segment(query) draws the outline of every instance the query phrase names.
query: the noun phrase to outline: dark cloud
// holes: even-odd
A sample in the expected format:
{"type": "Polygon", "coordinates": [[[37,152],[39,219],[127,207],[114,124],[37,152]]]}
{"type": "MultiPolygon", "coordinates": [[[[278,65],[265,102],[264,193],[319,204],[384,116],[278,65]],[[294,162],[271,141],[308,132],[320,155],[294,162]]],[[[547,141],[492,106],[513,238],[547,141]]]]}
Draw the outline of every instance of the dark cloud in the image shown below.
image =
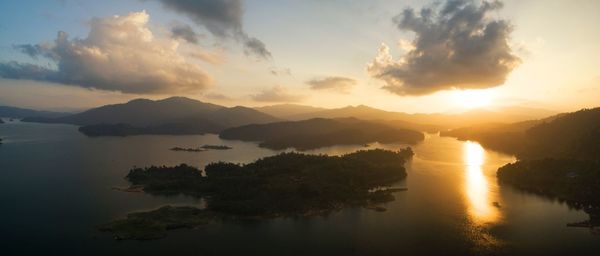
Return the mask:
{"type": "Polygon", "coordinates": [[[182,39],[190,43],[194,44],[198,44],[199,38],[198,34],[188,25],[176,25],[171,28],[171,33],[173,38],[178,39],[182,39]]]}
{"type": "Polygon", "coordinates": [[[349,93],[356,84],[358,82],[354,79],[345,77],[333,76],[334,77],[329,77],[317,79],[313,79],[307,82],[311,89],[316,90],[330,90],[342,93],[349,93]]]}
{"type": "Polygon", "coordinates": [[[19,45],[13,45],[13,48],[18,50],[23,53],[33,58],[36,58],[40,55],[42,51],[41,47],[37,45],[26,44],[23,44],[19,45]]]}
{"type": "Polygon", "coordinates": [[[409,8],[393,19],[399,30],[415,32],[415,37],[412,43],[413,48],[409,51],[399,60],[394,60],[389,52],[389,48],[384,45],[380,48],[378,56],[368,66],[367,70],[371,76],[383,80],[386,84],[383,88],[399,95],[421,95],[428,94],[441,90],[454,89],[480,89],[494,87],[504,83],[508,74],[520,63],[520,59],[514,55],[508,43],[509,37],[512,30],[510,25],[507,21],[490,17],[492,12],[501,8],[503,3],[496,1],[484,1],[480,3],[470,0],[450,0],[441,6],[435,5],[424,8],[417,12],[409,8]]]}
{"type": "Polygon", "coordinates": [[[285,87],[281,86],[275,86],[268,89],[263,90],[257,94],[251,96],[252,100],[263,102],[296,102],[300,101],[305,97],[302,95],[298,95],[290,93],[285,87]]]}
{"type": "Polygon", "coordinates": [[[271,57],[271,53],[267,50],[265,44],[261,41],[255,38],[246,36],[244,40],[244,51],[246,55],[255,55],[262,58],[267,59],[271,57]]]}
{"type": "Polygon", "coordinates": [[[9,61],[11,62],[0,63],[0,77],[11,79],[25,79],[46,81],[53,82],[60,82],[61,80],[59,72],[37,65],[25,63],[20,63],[13,61],[9,61]]]}
{"type": "Polygon", "coordinates": [[[12,62],[0,63],[0,76],[4,78],[38,80],[111,91],[118,91],[126,93],[162,93],[191,92],[205,89],[211,84],[212,80],[206,73],[193,63],[189,63],[173,48],[172,44],[154,40],[154,36],[147,26],[149,16],[146,12],[129,13],[125,16],[113,16],[105,19],[95,18],[90,23],[91,29],[86,39],[69,39],[67,33],[59,32],[54,42],[50,44],[34,45],[21,45],[16,48],[33,57],[43,57],[52,62],[55,67],[51,68],[30,64],[12,62]]]}
{"type": "Polygon", "coordinates": [[[242,22],[244,11],[242,0],[159,0],[167,8],[187,16],[197,24],[203,26],[212,34],[221,38],[232,38],[241,42],[245,48],[245,53],[255,55],[259,57],[267,59],[271,57],[271,53],[267,50],[265,45],[262,41],[250,36],[244,31],[242,22]]]}

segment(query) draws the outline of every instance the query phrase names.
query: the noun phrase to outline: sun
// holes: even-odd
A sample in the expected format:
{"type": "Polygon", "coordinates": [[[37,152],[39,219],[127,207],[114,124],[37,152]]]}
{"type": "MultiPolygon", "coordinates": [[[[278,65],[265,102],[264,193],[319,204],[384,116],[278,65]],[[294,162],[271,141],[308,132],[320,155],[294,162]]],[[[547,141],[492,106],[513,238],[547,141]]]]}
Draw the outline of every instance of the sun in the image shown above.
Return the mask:
{"type": "Polygon", "coordinates": [[[468,109],[479,108],[488,106],[492,104],[494,99],[494,95],[493,91],[489,90],[457,90],[452,93],[452,97],[455,104],[456,104],[462,108],[468,109]]]}

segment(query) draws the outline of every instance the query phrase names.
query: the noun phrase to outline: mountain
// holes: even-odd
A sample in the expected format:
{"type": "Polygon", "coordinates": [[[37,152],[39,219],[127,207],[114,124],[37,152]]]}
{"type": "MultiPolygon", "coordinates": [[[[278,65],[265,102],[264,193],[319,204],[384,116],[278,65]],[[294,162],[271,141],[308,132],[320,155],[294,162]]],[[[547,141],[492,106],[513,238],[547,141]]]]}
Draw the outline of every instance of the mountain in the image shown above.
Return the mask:
{"type": "Polygon", "coordinates": [[[419,130],[428,131],[434,128],[441,130],[455,128],[484,123],[501,121],[508,123],[536,119],[546,117],[555,114],[555,112],[542,109],[519,107],[511,107],[494,110],[474,110],[461,113],[453,113],[411,114],[400,112],[387,111],[374,108],[363,105],[332,109],[328,109],[293,115],[286,118],[290,120],[303,120],[313,118],[338,118],[353,117],[366,120],[370,120],[393,121],[397,123],[404,123],[410,127],[419,130]]]}
{"type": "Polygon", "coordinates": [[[322,108],[310,106],[294,104],[279,104],[275,105],[260,107],[255,107],[254,109],[267,114],[283,119],[289,119],[294,116],[316,112],[326,110],[325,108],[322,108]]]}
{"type": "Polygon", "coordinates": [[[443,132],[442,135],[455,137],[464,140],[475,140],[487,147],[517,155],[520,159],[530,159],[551,157],[556,158],[566,158],[596,160],[600,159],[600,108],[584,109],[576,112],[559,114],[548,118],[510,124],[492,124],[466,127],[443,132]]]}
{"type": "Polygon", "coordinates": [[[289,116],[289,120],[302,120],[314,118],[341,118],[352,117],[360,119],[369,120],[394,120],[396,119],[408,121],[409,114],[398,112],[391,112],[370,107],[363,105],[357,106],[349,106],[341,108],[329,109],[324,109],[312,112],[298,114],[289,116]]]}
{"type": "Polygon", "coordinates": [[[306,150],[329,146],[346,144],[359,145],[373,142],[390,143],[395,142],[413,144],[424,139],[424,135],[419,132],[406,129],[394,128],[380,123],[361,120],[353,118],[337,119],[316,118],[302,121],[293,121],[279,122],[264,124],[253,124],[224,130],[218,135],[223,139],[250,141],[259,141],[261,147],[276,149],[295,148],[299,150],[306,150]]]}
{"type": "Polygon", "coordinates": [[[46,111],[42,111],[23,108],[14,107],[6,106],[0,106],[0,117],[13,118],[18,118],[18,119],[30,117],[53,118],[69,115],[69,113],[58,112],[46,111]]]}
{"type": "Polygon", "coordinates": [[[80,131],[90,136],[117,135],[121,136],[141,134],[191,134],[216,133],[225,128],[253,123],[263,123],[279,121],[281,120],[253,109],[244,107],[235,107],[231,108],[203,102],[183,97],[173,97],[161,100],[136,99],[122,104],[107,105],[76,114],[57,118],[28,118],[23,121],[76,124],[81,126],[80,131]]]}
{"type": "Polygon", "coordinates": [[[516,188],[564,201],[576,208],[581,208],[590,215],[590,219],[584,222],[568,224],[572,226],[589,227],[600,226],[600,108],[595,108],[557,115],[544,119],[497,126],[463,128],[447,132],[446,135],[456,136],[461,139],[475,140],[487,147],[507,152],[516,155],[518,160],[514,163],[509,163],[498,169],[497,174],[498,181],[502,184],[509,184],[516,188]]]}

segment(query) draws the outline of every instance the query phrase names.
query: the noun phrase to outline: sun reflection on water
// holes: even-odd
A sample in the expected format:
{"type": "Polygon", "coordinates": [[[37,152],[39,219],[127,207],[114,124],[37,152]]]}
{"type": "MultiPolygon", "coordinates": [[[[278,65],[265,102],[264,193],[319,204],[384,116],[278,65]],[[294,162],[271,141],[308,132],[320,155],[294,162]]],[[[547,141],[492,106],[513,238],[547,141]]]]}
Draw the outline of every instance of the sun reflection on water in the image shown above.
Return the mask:
{"type": "Polygon", "coordinates": [[[465,190],[469,214],[472,220],[478,224],[495,222],[498,218],[498,209],[492,205],[492,200],[489,191],[489,184],[483,172],[482,166],[485,162],[485,150],[477,143],[468,141],[463,144],[464,164],[466,169],[465,178],[465,190]]]}

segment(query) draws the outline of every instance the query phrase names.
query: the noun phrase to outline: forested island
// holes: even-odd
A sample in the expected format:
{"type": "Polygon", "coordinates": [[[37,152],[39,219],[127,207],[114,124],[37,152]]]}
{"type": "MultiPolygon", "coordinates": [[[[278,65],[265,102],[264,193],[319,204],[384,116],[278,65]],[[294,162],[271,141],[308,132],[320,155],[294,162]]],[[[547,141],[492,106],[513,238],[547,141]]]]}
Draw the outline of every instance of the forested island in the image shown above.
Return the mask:
{"type": "Polygon", "coordinates": [[[200,152],[207,151],[206,149],[200,148],[186,148],[178,147],[174,147],[169,150],[176,151],[193,152],[200,152]]]}
{"type": "Polygon", "coordinates": [[[210,150],[228,150],[233,148],[225,145],[203,145],[201,146],[196,148],[192,148],[174,147],[169,150],[175,151],[194,152],[202,152],[210,150]]]}
{"type": "Polygon", "coordinates": [[[224,145],[213,145],[205,144],[207,145],[203,145],[199,148],[205,149],[218,150],[228,150],[232,149],[232,147],[224,145]]]}
{"type": "Polygon", "coordinates": [[[289,148],[294,148],[298,150],[308,150],[323,147],[338,145],[362,145],[374,142],[387,143],[399,143],[414,144],[424,139],[424,135],[419,132],[406,129],[394,128],[384,124],[370,121],[366,121],[353,118],[333,119],[316,118],[302,121],[279,122],[264,124],[254,124],[234,128],[226,129],[219,134],[220,138],[224,139],[248,141],[258,141],[260,147],[278,150],[289,148]]]}
{"type": "Polygon", "coordinates": [[[168,229],[188,227],[196,227],[200,225],[225,218],[259,218],[296,217],[322,215],[348,207],[370,207],[394,200],[392,193],[406,189],[390,188],[392,184],[406,177],[405,162],[414,155],[410,147],[397,151],[376,149],[372,150],[362,150],[340,156],[313,155],[291,152],[263,158],[251,163],[243,165],[223,162],[211,163],[204,168],[205,176],[199,169],[184,164],[172,167],[158,166],[131,169],[126,178],[133,186],[143,186],[144,192],[156,195],[169,195],[182,194],[206,199],[206,209],[200,209],[189,207],[165,207],[150,212],[129,214],[126,219],[118,220],[101,226],[99,230],[113,232],[118,239],[151,239],[163,237],[168,229]]]}

